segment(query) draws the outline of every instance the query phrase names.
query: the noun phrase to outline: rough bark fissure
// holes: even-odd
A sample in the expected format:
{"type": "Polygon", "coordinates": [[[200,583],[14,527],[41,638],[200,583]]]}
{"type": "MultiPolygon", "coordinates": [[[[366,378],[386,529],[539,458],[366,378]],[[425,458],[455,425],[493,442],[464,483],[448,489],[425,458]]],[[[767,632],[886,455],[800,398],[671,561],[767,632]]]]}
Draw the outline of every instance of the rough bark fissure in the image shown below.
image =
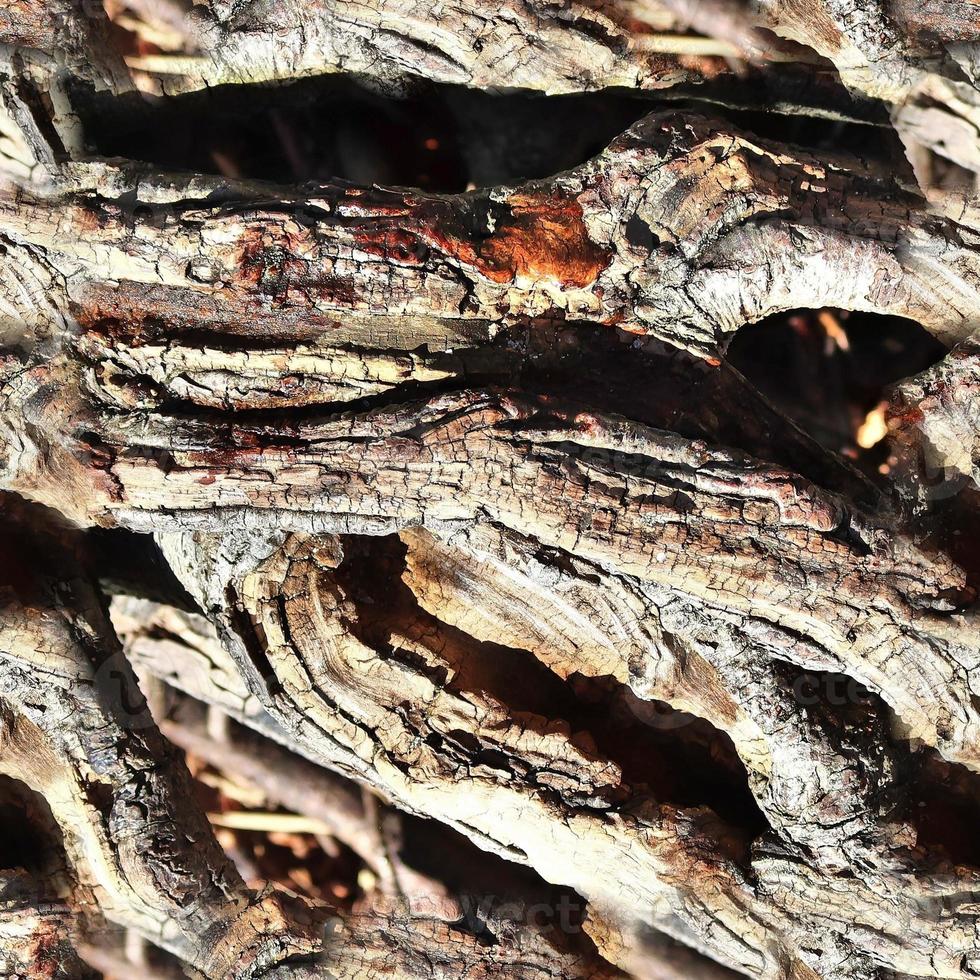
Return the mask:
{"type": "MultiPolygon", "coordinates": [[[[285,961],[297,960],[286,976],[357,975],[378,958],[397,963],[405,976],[433,976],[426,960],[444,939],[445,968],[485,976],[538,976],[570,972],[597,977],[613,975],[605,966],[589,964],[588,952],[566,954],[535,945],[519,931],[512,942],[499,944],[490,958],[470,936],[449,944],[448,925],[424,909],[413,917],[411,930],[383,910],[344,922],[343,935],[333,942],[323,937],[323,911],[317,913],[282,895],[251,893],[216,844],[203,814],[191,803],[187,774],[138,701],[140,693],[83,576],[65,578],[73,558],[48,539],[48,553],[61,560],[59,595],[51,595],[46,581],[23,577],[24,567],[13,556],[23,553],[23,544],[10,529],[23,520],[42,541],[63,528],[45,526],[36,516],[8,512],[8,533],[3,547],[12,581],[5,585],[3,652],[5,661],[3,769],[43,795],[52,808],[75,880],[70,904],[95,905],[100,915],[148,936],[206,977],[276,976],[285,961]]],[[[34,976],[56,942],[101,945],[101,938],[89,938],[76,918],[60,939],[55,918],[44,928],[27,975],[34,976]]],[[[15,904],[10,911],[11,932],[31,926],[15,904]]]]}
{"type": "MultiPolygon", "coordinates": [[[[131,970],[218,978],[702,978],[883,980],[980,976],[980,858],[968,835],[980,811],[980,635],[977,600],[980,481],[980,216],[963,188],[980,171],[979,20],[976,4],[647,0],[367,3],[15,0],[0,10],[0,819],[32,828],[29,844],[1,849],[0,977],[78,977],[131,970]],[[289,100],[288,80],[337,72],[394,96],[427,83],[550,94],[639,90],[652,110],[589,160],[550,177],[447,194],[334,179],[303,184],[160,171],[150,163],[96,157],[90,121],[101,104],[122,119],[136,90],[175,101],[214,86],[275,83],[272,99],[289,100]],[[894,386],[867,417],[888,432],[889,454],[874,479],[803,431],[725,360],[733,335],[749,322],[821,307],[913,319],[951,350],[940,362],[894,386]],[[215,836],[179,749],[322,827],[330,848],[346,848],[378,886],[345,908],[250,884],[215,836]],[[802,147],[747,112],[741,78],[777,78],[787,63],[833,103],[770,108],[833,118],[886,119],[908,148],[910,169],[880,151],[812,138],[802,147]],[[496,888],[532,910],[577,895],[583,914],[559,930],[485,900],[496,888]],[[446,850],[439,869],[412,864],[412,833],[446,850]],[[710,118],[680,100],[692,95],[722,107],[710,118]],[[133,960],[137,937],[169,953],[133,960]]],[[[831,316],[827,343],[848,343],[831,316]]]]}
{"type": "MultiPolygon", "coordinates": [[[[515,0],[492,12],[473,0],[454,0],[428,12],[409,0],[378,0],[370,4],[301,0],[239,4],[213,1],[171,19],[174,51],[129,61],[163,91],[173,93],[217,85],[284,80],[339,71],[368,75],[380,85],[398,90],[420,78],[484,88],[519,87],[553,93],[577,92],[616,87],[658,91],[711,78],[726,67],[715,59],[657,49],[658,30],[694,26],[731,44],[730,54],[756,58],[832,64],[846,87],[892,105],[894,126],[910,147],[922,146],[973,171],[980,169],[980,102],[977,97],[980,32],[973,2],[921,5],[901,2],[858,5],[837,0],[724,0],[708,5],[679,0],[615,0],[557,3],[546,0],[515,0]]],[[[106,46],[104,16],[98,6],[63,0],[44,4],[31,0],[5,6],[0,36],[41,62],[52,57],[100,87],[122,92],[133,87],[119,53],[106,46]]],[[[51,82],[53,66],[41,64],[42,88],[51,82]]]]}

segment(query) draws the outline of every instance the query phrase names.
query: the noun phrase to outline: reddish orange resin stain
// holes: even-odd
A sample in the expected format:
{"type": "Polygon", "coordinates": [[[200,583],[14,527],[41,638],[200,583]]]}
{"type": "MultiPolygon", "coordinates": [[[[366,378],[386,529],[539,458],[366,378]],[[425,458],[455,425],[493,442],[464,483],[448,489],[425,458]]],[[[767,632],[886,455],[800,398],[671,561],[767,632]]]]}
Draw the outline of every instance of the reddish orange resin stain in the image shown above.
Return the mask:
{"type": "Polygon", "coordinates": [[[502,284],[521,278],[540,282],[553,281],[570,288],[583,288],[593,284],[610,261],[610,253],[589,239],[580,204],[575,199],[517,194],[502,202],[474,202],[469,209],[434,201],[418,200],[412,210],[415,221],[407,221],[408,214],[398,215],[398,225],[379,223],[357,230],[355,238],[363,251],[409,265],[423,264],[432,250],[473,268],[490,281],[502,284]]]}
{"type": "Polygon", "coordinates": [[[355,236],[359,248],[365,253],[411,265],[419,265],[428,248],[419,236],[398,227],[385,227],[380,229],[358,231],[355,236]]]}
{"type": "Polygon", "coordinates": [[[443,244],[447,251],[474,267],[487,278],[498,283],[510,282],[519,277],[540,281],[555,281],[566,287],[583,288],[593,284],[610,261],[610,254],[591,240],[583,220],[581,205],[575,200],[517,194],[507,200],[510,215],[499,220],[491,233],[481,241],[446,239],[443,244]]]}

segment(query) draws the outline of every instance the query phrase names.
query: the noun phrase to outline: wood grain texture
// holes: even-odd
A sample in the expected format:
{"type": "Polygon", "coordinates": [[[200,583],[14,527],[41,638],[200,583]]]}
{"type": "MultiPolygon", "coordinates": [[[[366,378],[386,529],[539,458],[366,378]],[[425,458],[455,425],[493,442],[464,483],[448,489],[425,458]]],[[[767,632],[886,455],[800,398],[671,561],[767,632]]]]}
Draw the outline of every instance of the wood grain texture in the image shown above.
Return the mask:
{"type": "Polygon", "coordinates": [[[554,3],[266,2],[181,4],[143,0],[127,5],[9,3],[0,12],[0,804],[29,815],[43,861],[0,854],[0,975],[68,977],[126,962],[119,929],[163,947],[190,975],[217,980],[402,977],[837,980],[966,979],[980,975],[980,856],[971,838],[980,809],[980,643],[976,546],[980,225],[968,188],[979,165],[974,5],[847,4],[834,0],[554,3]],[[183,172],[98,155],[81,105],[124,107],[135,86],[166,100],[213,86],[276,83],[342,71],[395,95],[422,83],[559,92],[645,91],[652,111],[575,168],[539,179],[451,194],[333,180],[296,185],[183,172]],[[736,334],[767,317],[827,308],[915,320],[950,353],[889,391],[884,463],[861,470],[791,420],[726,359],[736,334]],[[320,821],[380,884],[343,910],[246,882],[212,832],[178,748],[258,787],[273,804],[320,821]],[[867,119],[837,119],[834,130],[783,139],[771,118],[723,109],[745,61],[765,79],[786,61],[888,112],[918,177],[868,140],[867,119]],[[457,859],[414,870],[385,834],[421,817],[457,859]],[[489,891],[490,868],[519,896],[520,915],[468,915],[466,877],[489,891]],[[556,930],[524,913],[578,896],[582,915],[556,930]],[[171,713],[149,712],[137,681],[181,692],[171,713]],[[732,47],[686,56],[688,25],[732,47]],[[126,547],[164,560],[108,568],[126,547]],[[664,102],[696,90],[718,113],[664,102]]]}

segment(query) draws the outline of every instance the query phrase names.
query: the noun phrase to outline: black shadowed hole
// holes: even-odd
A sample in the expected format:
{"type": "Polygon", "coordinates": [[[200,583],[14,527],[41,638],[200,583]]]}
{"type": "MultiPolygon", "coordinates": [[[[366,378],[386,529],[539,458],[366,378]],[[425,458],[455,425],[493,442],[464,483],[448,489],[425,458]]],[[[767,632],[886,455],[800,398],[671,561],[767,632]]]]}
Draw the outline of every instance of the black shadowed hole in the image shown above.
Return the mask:
{"type": "Polygon", "coordinates": [[[626,236],[630,244],[651,251],[660,245],[660,240],[647,223],[638,215],[633,215],[626,224],[626,236]]]}
{"type": "Polygon", "coordinates": [[[0,869],[23,869],[40,874],[54,870],[63,864],[63,841],[57,824],[46,801],[22,782],[0,774],[0,869]]]}
{"type": "Polygon", "coordinates": [[[460,192],[470,187],[544,177],[574,167],[602,150],[612,139],[653,108],[648,101],[631,94],[593,94],[547,97],[528,92],[499,95],[425,83],[401,98],[386,97],[346,76],[330,76],[280,85],[223,86],[170,98],[131,96],[108,98],[82,90],[78,98],[89,148],[97,154],[141,160],[163,168],[287,182],[343,179],[358,183],[417,187],[433,191],[460,192]]]}
{"type": "Polygon", "coordinates": [[[911,823],[916,833],[916,846],[924,853],[917,856],[922,861],[938,871],[946,864],[980,868],[980,839],[976,832],[980,816],[980,778],[966,767],[943,759],[935,749],[924,747],[911,756],[910,782],[899,816],[911,823]]]}
{"type": "Polygon", "coordinates": [[[817,79],[784,65],[778,69],[675,86],[669,92],[643,93],[622,89],[554,96],[519,90],[490,92],[417,80],[395,95],[384,94],[355,76],[328,75],[279,84],[226,85],[170,97],[130,93],[115,97],[75,82],[72,95],[91,153],[144,161],[161,168],[276,181],[281,183],[338,179],[449,192],[547,177],[574,167],[593,157],[637,120],[652,111],[691,111],[715,114],[719,103],[732,105],[733,116],[758,134],[817,148],[835,148],[845,142],[870,157],[885,155],[892,165],[901,156],[888,147],[880,107],[855,103],[835,79],[817,79]],[[820,111],[842,112],[859,121],[836,122],[806,114],[777,114],[775,124],[763,113],[738,107],[764,105],[785,104],[787,84],[799,102],[820,111]]]}
{"type": "Polygon", "coordinates": [[[914,832],[915,861],[921,867],[940,873],[949,871],[953,865],[980,868],[980,842],[975,831],[980,819],[980,778],[964,766],[944,759],[931,747],[914,748],[895,734],[899,727],[893,710],[876,694],[854,678],[842,673],[803,670],[785,663],[777,667],[812,726],[836,744],[842,745],[853,759],[863,760],[854,772],[862,772],[862,779],[875,781],[867,789],[869,798],[879,805],[885,820],[897,828],[910,824],[914,832]],[[885,756],[892,756],[892,765],[886,764],[885,756]]]}
{"type": "Polygon", "coordinates": [[[933,365],[945,355],[947,348],[918,324],[905,318],[835,310],[801,310],[773,316],[738,330],[727,351],[727,360],[778,407],[827,449],[851,459],[869,476],[887,473],[888,450],[883,431],[884,415],[881,406],[890,386],[933,365]]]}

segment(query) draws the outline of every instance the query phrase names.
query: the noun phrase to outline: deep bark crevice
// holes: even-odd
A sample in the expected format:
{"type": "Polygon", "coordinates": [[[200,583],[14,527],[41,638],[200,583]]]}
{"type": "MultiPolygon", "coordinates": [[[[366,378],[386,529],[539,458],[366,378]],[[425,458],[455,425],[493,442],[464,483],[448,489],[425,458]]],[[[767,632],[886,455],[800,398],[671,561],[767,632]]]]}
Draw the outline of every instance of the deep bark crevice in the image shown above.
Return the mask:
{"type": "Polygon", "coordinates": [[[337,75],[279,85],[227,85],[165,99],[133,93],[114,95],[79,87],[74,93],[89,151],[99,156],[129,158],[163,170],[192,171],[259,180],[304,182],[337,179],[365,185],[376,183],[447,193],[550,177],[586,162],[647,113],[666,108],[697,110],[723,103],[748,130],[816,150],[834,148],[844,142],[868,158],[900,161],[900,144],[890,142],[881,108],[852,99],[829,78],[820,86],[809,76],[786,68],[776,80],[753,74],[654,95],[611,89],[600,92],[549,96],[531,92],[484,92],[459,86],[417,83],[406,92],[385,96],[356,76],[337,75]],[[770,104],[776,91],[787,106],[777,120],[752,106],[770,104]]]}
{"type": "MultiPolygon", "coordinates": [[[[44,797],[21,781],[0,774],[0,871],[23,870],[54,886],[56,876],[64,876],[66,869],[65,849],[62,834],[44,797]]],[[[49,897],[54,900],[58,895],[53,891],[49,897]]]]}
{"type": "Polygon", "coordinates": [[[872,448],[853,444],[854,433],[868,412],[882,404],[892,386],[935,365],[948,353],[948,349],[917,323],[897,317],[887,317],[833,310],[816,311],[798,310],[746,326],[733,337],[725,357],[784,412],[800,424],[831,451],[840,452],[845,448],[859,459],[865,471],[874,472],[883,459],[866,459],[856,450],[872,448]],[[826,350],[834,351],[827,359],[826,350]]]}
{"type": "MultiPolygon", "coordinates": [[[[611,677],[590,677],[574,674],[564,681],[528,652],[485,641],[474,643],[463,631],[439,622],[424,611],[404,581],[406,547],[396,536],[384,537],[344,538],[344,561],[338,568],[338,578],[355,602],[365,604],[358,636],[377,649],[390,649],[390,656],[424,670],[426,665],[392,644],[390,622],[414,622],[411,628],[423,633],[437,629],[445,633],[445,642],[462,658],[449,657],[454,679],[446,681],[446,667],[439,667],[434,680],[463,697],[468,693],[487,694],[501,702],[530,729],[552,731],[558,724],[569,732],[572,742],[613,762],[621,771],[629,796],[651,794],[658,802],[685,807],[708,806],[745,834],[747,844],[767,826],[749,790],[744,768],[729,738],[706,720],[685,715],[665,705],[639,701],[626,685],[611,677]]],[[[628,805],[627,796],[617,802],[628,805]]]]}

